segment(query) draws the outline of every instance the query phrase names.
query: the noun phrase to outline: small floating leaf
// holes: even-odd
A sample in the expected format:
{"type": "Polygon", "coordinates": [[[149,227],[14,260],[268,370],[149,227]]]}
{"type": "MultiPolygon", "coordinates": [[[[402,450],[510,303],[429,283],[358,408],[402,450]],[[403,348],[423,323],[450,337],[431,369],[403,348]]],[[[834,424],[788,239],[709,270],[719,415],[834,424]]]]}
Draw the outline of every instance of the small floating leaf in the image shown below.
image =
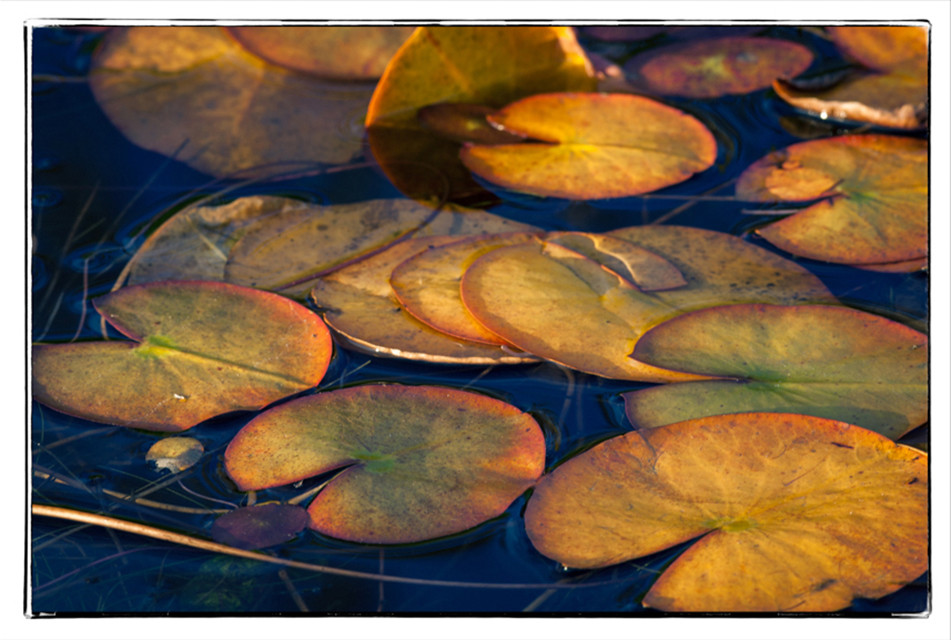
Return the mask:
{"type": "Polygon", "coordinates": [[[389,60],[402,44],[414,31],[415,27],[399,26],[239,26],[229,27],[229,32],[250,51],[272,63],[298,71],[336,80],[376,80],[381,76],[389,60]]]}
{"type": "Polygon", "coordinates": [[[346,162],[361,153],[362,127],[358,126],[371,97],[372,87],[328,82],[271,65],[247,52],[220,27],[147,26],[110,29],[94,57],[88,83],[98,103],[115,126],[134,144],[179,160],[202,172],[221,177],[240,171],[265,178],[278,172],[275,163],[290,163],[295,167],[346,162]]]}
{"type": "Polygon", "coordinates": [[[342,469],[310,503],[311,527],[329,536],[359,542],[387,544],[415,542],[460,532],[501,514],[509,505],[538,479],[544,468],[545,447],[542,432],[532,417],[507,403],[474,393],[439,387],[391,385],[364,385],[305,397],[281,405],[255,418],[236,435],[225,452],[225,469],[241,489],[259,489],[287,484],[336,469],[342,469]]]}
{"type": "Polygon", "coordinates": [[[398,189],[414,199],[459,201],[467,198],[487,196],[458,159],[458,145],[424,127],[416,117],[421,108],[446,102],[480,104],[496,109],[528,95],[552,91],[592,91],[597,84],[591,66],[570,27],[528,26],[425,26],[417,29],[393,58],[377,86],[367,112],[366,123],[371,151],[383,170],[398,189]]]}
{"type": "Polygon", "coordinates": [[[856,597],[879,598],[893,592],[928,570],[928,455],[894,443],[876,433],[842,422],[791,414],[750,413],[692,420],[613,438],[565,462],[538,482],[525,513],[528,534],[538,551],[572,568],[606,567],[698,539],[664,571],[644,598],[643,605],[670,611],[724,612],[755,611],[813,612],[841,610],[856,597]]]}
{"type": "Polygon", "coordinates": [[[272,503],[255,505],[237,509],[217,518],[211,527],[211,537],[220,543],[241,549],[258,549],[272,546],[286,542],[308,526],[309,518],[307,511],[300,506],[276,504],[272,503]]]}
{"type": "Polygon", "coordinates": [[[799,44],[782,39],[751,37],[724,37],[670,45],[635,57],[625,64],[625,70],[645,85],[648,90],[657,94],[701,98],[713,98],[731,94],[745,94],[769,87],[775,78],[789,78],[798,75],[810,66],[813,56],[809,49],[799,44]]]}
{"type": "Polygon", "coordinates": [[[277,400],[319,384],[333,355],[330,333],[319,317],[301,305],[278,295],[222,283],[196,282],[160,282],[125,288],[93,301],[105,320],[133,340],[33,345],[32,387],[35,399],[60,411],[95,421],[158,431],[182,431],[216,415],[233,411],[259,409],[277,400]]]}
{"type": "Polygon", "coordinates": [[[822,198],[798,213],[759,229],[757,233],[776,246],[793,254],[822,261],[851,264],[902,262],[925,257],[928,243],[928,143],[924,140],[894,136],[869,134],[845,136],[802,142],[765,156],[746,169],[737,181],[736,194],[739,199],[758,202],[807,202],[822,198]]]}
{"type": "Polygon", "coordinates": [[[503,129],[543,142],[500,145],[468,145],[459,153],[463,163],[474,173],[493,183],[508,188],[537,195],[576,199],[615,198],[649,192],[678,183],[712,166],[718,152],[712,133],[699,121],[678,110],[647,98],[626,94],[555,93],[532,96],[511,104],[487,118],[503,129]]]}
{"type": "Polygon", "coordinates": [[[158,441],[150,447],[146,455],[146,461],[151,463],[159,470],[166,469],[174,473],[179,472],[192,466],[199,461],[204,452],[203,446],[198,439],[187,437],[166,437],[158,441]]]}

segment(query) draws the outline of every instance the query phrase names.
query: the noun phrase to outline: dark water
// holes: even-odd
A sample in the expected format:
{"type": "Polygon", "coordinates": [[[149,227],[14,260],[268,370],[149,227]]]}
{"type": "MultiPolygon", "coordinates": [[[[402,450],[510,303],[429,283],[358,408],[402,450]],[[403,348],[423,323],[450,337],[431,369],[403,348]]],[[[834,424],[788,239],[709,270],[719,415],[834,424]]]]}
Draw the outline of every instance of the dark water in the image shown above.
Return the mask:
{"type": "MultiPolygon", "coordinates": [[[[683,548],[595,572],[566,572],[531,548],[522,522],[523,496],[499,517],[462,534],[421,544],[383,547],[345,543],[308,531],[268,552],[284,558],[371,574],[454,582],[454,587],[336,576],[215,555],[133,535],[41,517],[32,521],[32,609],[36,612],[79,613],[337,612],[342,613],[650,613],[638,603],[659,573],[683,548]]],[[[51,342],[97,337],[100,321],[88,300],[108,291],[152,222],[190,195],[214,193],[226,185],[126,141],[100,111],[83,80],[98,33],[45,27],[33,31],[33,174],[32,339],[51,342]]],[[[145,453],[159,435],[71,418],[34,403],[32,425],[33,501],[100,513],[206,538],[216,513],[188,513],[128,502],[116,493],[199,510],[233,508],[245,500],[224,474],[221,458],[229,439],[253,416],[245,414],[213,419],[187,432],[204,444],[206,454],[199,464],[173,479],[145,464],[145,453]]],[[[487,392],[534,414],[546,433],[548,467],[599,441],[629,431],[619,394],[640,385],[603,379],[545,364],[488,368],[423,364],[376,358],[339,349],[320,389],[367,381],[443,384],[487,392]]],[[[769,151],[802,140],[801,134],[829,136],[857,128],[810,120],[784,105],[768,90],[710,101],[666,100],[702,119],[716,134],[720,150],[716,167],[660,195],[732,195],[732,182],[746,166],[769,151]]],[[[768,218],[741,213],[742,204],[725,199],[696,203],[653,197],[592,204],[557,202],[522,197],[492,209],[496,213],[552,229],[603,230],[659,220],[722,231],[760,241],[746,233],[768,218]]],[[[903,321],[921,330],[927,327],[927,274],[880,274],[798,260],[818,275],[843,302],[903,321]]],[[[400,195],[373,169],[356,168],[333,175],[244,188],[230,194],[273,193],[332,203],[400,195]]],[[[846,613],[916,612],[927,608],[927,576],[874,603],[858,599],[846,613]]],[[[776,25],[764,33],[801,41],[818,54],[812,70],[839,64],[833,47],[811,33],[776,25]]],[[[594,50],[620,62],[639,48],[663,43],[662,39],[631,45],[583,41],[594,50]]],[[[310,480],[299,487],[259,492],[258,501],[290,499],[316,483],[310,480]]],[[[924,427],[906,437],[908,441],[927,442],[924,427]]]]}

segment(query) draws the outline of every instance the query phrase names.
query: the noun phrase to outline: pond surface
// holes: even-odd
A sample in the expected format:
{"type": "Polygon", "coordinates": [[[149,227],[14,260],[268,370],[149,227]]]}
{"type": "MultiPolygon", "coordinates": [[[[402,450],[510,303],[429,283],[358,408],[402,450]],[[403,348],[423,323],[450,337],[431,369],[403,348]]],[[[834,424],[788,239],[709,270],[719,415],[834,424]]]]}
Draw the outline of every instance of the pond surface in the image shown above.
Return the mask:
{"type": "MultiPolygon", "coordinates": [[[[520,497],[502,515],[461,534],[418,544],[379,546],[341,542],[308,530],[266,553],[310,564],[362,572],[366,577],[347,577],[217,555],[121,532],[38,516],[32,520],[32,611],[62,614],[331,612],[336,613],[596,613],[656,615],[639,604],[656,577],[685,547],[597,571],[566,571],[534,550],[525,533],[522,516],[527,496],[520,497]]],[[[62,342],[100,337],[100,320],[89,300],[109,291],[151,227],[184,203],[232,186],[229,196],[275,194],[328,203],[402,197],[381,172],[359,160],[341,171],[276,182],[236,186],[134,145],[122,136],[97,105],[84,78],[101,33],[52,27],[33,29],[32,136],[32,340],[62,342]]],[[[32,501],[104,514],[206,539],[219,512],[244,505],[247,497],[235,488],[223,470],[222,453],[233,435],[254,416],[246,413],[208,420],[187,433],[202,442],[206,454],[196,466],[174,476],[147,464],[144,455],[160,435],[76,419],[35,403],[32,408],[32,501]]],[[[721,148],[714,169],[650,197],[632,197],[606,206],[535,198],[514,199],[492,208],[491,212],[548,229],[598,231],[658,221],[726,232],[767,248],[768,244],[749,232],[771,218],[747,213],[730,197],[741,170],[767,153],[812,136],[826,137],[869,127],[811,119],[783,103],[770,89],[713,100],[670,99],[665,101],[694,115],[712,130],[721,148]]],[[[368,381],[444,385],[489,393],[533,414],[545,432],[547,469],[604,439],[630,431],[620,393],[650,385],[601,378],[548,363],[490,367],[430,364],[383,358],[338,348],[319,391],[368,381]]],[[[786,256],[809,268],[845,304],[892,318],[924,331],[928,320],[928,272],[895,274],[871,272],[786,256]]],[[[883,600],[857,600],[846,613],[869,614],[922,611],[928,604],[927,574],[883,600]]],[[[835,47],[811,31],[773,25],[762,33],[803,43],[816,54],[815,69],[839,63],[835,47]]],[[[636,51],[663,42],[607,43],[590,38],[581,41],[592,50],[621,63],[636,51]]],[[[295,486],[257,492],[258,502],[287,500],[317,485],[317,478],[295,486]]],[[[927,426],[908,434],[903,441],[927,444],[927,426]]]]}

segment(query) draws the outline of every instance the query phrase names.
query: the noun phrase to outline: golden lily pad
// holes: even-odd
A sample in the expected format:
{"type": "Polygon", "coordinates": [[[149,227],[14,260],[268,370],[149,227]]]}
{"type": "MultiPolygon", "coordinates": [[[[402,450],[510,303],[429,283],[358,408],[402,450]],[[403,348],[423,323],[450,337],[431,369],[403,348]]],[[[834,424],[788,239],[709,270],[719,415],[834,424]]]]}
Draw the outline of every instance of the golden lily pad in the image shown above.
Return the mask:
{"type": "Polygon", "coordinates": [[[502,145],[466,145],[460,153],[461,161],[476,175],[506,188],[536,195],[575,199],[615,198],[645,193],[678,183],[712,166],[717,154],[716,142],[709,130],[698,120],[678,110],[647,98],[627,94],[553,93],[532,96],[511,104],[488,117],[489,121],[504,130],[541,141],[502,145]]]}
{"type": "Polygon", "coordinates": [[[276,407],[255,418],[236,435],[225,452],[225,469],[241,490],[279,486],[341,468],[309,505],[310,526],[325,535],[353,541],[378,544],[409,543],[457,533],[502,514],[517,497],[534,484],[544,469],[545,447],[542,431],[531,416],[504,402],[470,392],[431,386],[364,385],[301,398],[276,407]]]}
{"type": "Polygon", "coordinates": [[[472,178],[458,159],[458,145],[423,126],[417,118],[420,108],[443,103],[468,103],[497,108],[529,95],[554,91],[590,91],[596,87],[596,79],[590,64],[570,27],[528,26],[427,26],[418,28],[394,56],[377,86],[367,112],[366,122],[371,151],[383,170],[397,188],[414,199],[431,201],[492,198],[472,178]]]}
{"type": "Polygon", "coordinates": [[[443,103],[423,107],[418,112],[419,121],[424,127],[458,143],[473,142],[483,144],[499,144],[521,142],[522,137],[493,127],[486,118],[498,110],[482,105],[459,103],[443,103]]]}
{"type": "Polygon", "coordinates": [[[272,177],[282,168],[346,163],[361,153],[362,121],[373,88],[354,84],[336,84],[274,66],[249,53],[219,27],[145,26],[110,29],[94,56],[88,82],[95,98],[111,121],[133,144],[180,160],[197,170],[220,177],[242,172],[248,177],[272,177]]]}
{"type": "Polygon", "coordinates": [[[532,356],[503,348],[456,338],[436,330],[417,319],[403,309],[390,283],[391,274],[398,265],[421,251],[457,240],[469,234],[516,232],[532,232],[536,228],[478,211],[463,212],[444,210],[419,231],[416,237],[396,243],[384,251],[316,279],[310,294],[312,301],[322,311],[325,321],[349,347],[378,355],[434,362],[470,364],[501,364],[534,361],[532,356]]]}
{"type": "Polygon", "coordinates": [[[852,135],[802,142],[772,153],[757,161],[742,173],[736,187],[737,198],[758,202],[807,202],[819,200],[793,215],[759,229],[757,233],[776,246],[793,254],[822,261],[857,265],[911,261],[927,256],[928,239],[928,142],[894,135],[852,135]]]}
{"type": "Polygon", "coordinates": [[[604,567],[654,553],[691,540],[695,541],[660,576],[643,599],[644,606],[679,612],[821,612],[846,608],[855,597],[880,598],[895,591],[928,570],[928,455],[859,427],[827,419],[791,414],[750,413],[698,419],[612,438],[560,465],[537,483],[525,514],[528,535],[539,552],[572,568],[604,567]]]}
{"type": "Polygon", "coordinates": [[[752,411],[804,414],[834,419],[858,425],[896,440],[928,419],[928,337],[897,322],[845,307],[806,305],[789,306],[733,305],[693,311],[654,327],[639,339],[633,355],[636,359],[660,367],[722,379],[653,387],[624,394],[628,417],[637,428],[651,428],[698,417],[752,411]]]}
{"type": "Polygon", "coordinates": [[[146,454],[146,461],[152,463],[158,470],[167,470],[176,473],[191,467],[200,460],[204,452],[204,448],[200,441],[194,438],[186,437],[166,437],[159,440],[149,448],[146,454]]]}
{"type": "Polygon", "coordinates": [[[911,68],[927,66],[929,36],[928,27],[904,26],[844,26],[842,27],[827,27],[826,31],[839,49],[848,57],[871,69],[882,71],[888,71],[900,68],[911,68]]]}
{"type": "Polygon", "coordinates": [[[409,26],[234,26],[227,29],[247,49],[269,62],[298,71],[338,80],[376,80],[381,76],[389,60],[416,28],[409,26]]]}
{"type": "Polygon", "coordinates": [[[729,303],[754,302],[797,304],[807,301],[835,302],[833,297],[817,278],[796,264],[727,234],[685,227],[643,226],[614,231],[610,234],[661,256],[677,268],[687,284],[673,289],[645,292],[594,260],[557,243],[544,241],[495,249],[475,260],[465,273],[461,283],[462,300],[471,314],[486,328],[522,350],[569,367],[610,378],[659,382],[698,378],[646,364],[629,357],[639,337],[652,326],[690,310],[729,303]]]}
{"type": "Polygon", "coordinates": [[[183,431],[209,418],[232,411],[260,409],[277,400],[318,385],[327,369],[333,349],[329,331],[317,315],[295,302],[274,294],[222,283],[196,282],[161,282],[128,287],[93,301],[105,320],[133,341],[108,341],[34,345],[32,357],[32,386],[34,399],[57,410],[93,421],[159,431],[183,431]]]}
{"type": "Polygon", "coordinates": [[[776,78],[791,78],[805,71],[812,64],[813,56],[808,48],[787,40],[753,37],[722,37],[671,45],[636,56],[625,64],[625,70],[651,93],[696,98],[714,98],[731,94],[745,94],[769,87],[776,78]]]}

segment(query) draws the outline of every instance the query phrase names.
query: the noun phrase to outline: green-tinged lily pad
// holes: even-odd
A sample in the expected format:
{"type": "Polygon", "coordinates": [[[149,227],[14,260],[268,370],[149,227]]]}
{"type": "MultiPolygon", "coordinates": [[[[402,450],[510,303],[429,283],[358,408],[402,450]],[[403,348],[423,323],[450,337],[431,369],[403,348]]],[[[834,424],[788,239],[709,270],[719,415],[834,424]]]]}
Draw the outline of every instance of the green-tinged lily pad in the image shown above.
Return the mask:
{"type": "Polygon", "coordinates": [[[436,216],[437,212],[414,201],[403,199],[379,199],[347,204],[316,205],[288,208],[269,216],[260,218],[246,229],[230,251],[224,271],[225,279],[232,283],[275,291],[293,297],[305,297],[317,276],[331,271],[361,257],[381,250],[416,230],[436,216]]]}
{"type": "Polygon", "coordinates": [[[333,353],[329,330],[317,315],[294,301],[274,294],[222,283],[196,282],[160,282],[125,288],[93,301],[105,320],[134,341],[109,341],[34,345],[32,357],[32,390],[36,400],[60,411],[94,421],[159,431],[182,431],[216,415],[239,410],[257,410],[277,400],[317,385],[324,375],[333,353]]]}
{"type": "Polygon", "coordinates": [[[270,62],[298,71],[338,80],[376,80],[381,76],[389,60],[416,27],[409,26],[236,26],[227,28],[231,34],[250,51],[270,62]]]}
{"type": "Polygon", "coordinates": [[[274,66],[249,53],[219,27],[145,26],[109,30],[93,58],[88,81],[94,96],[110,120],[135,145],[170,156],[210,175],[223,176],[243,171],[247,176],[269,177],[280,172],[282,164],[296,167],[344,163],[361,154],[362,121],[373,87],[350,83],[336,84],[274,66]]]}
{"type": "Polygon", "coordinates": [[[639,336],[653,325],[690,310],[722,304],[757,301],[795,305],[806,301],[834,303],[834,299],[818,279],[803,268],[768,251],[722,233],[684,227],[644,226],[614,231],[610,234],[661,256],[677,268],[687,284],[674,289],[645,292],[601,264],[555,242],[539,242],[496,249],[475,260],[462,278],[461,294],[468,311],[486,328],[524,351],[586,372],[612,378],[658,382],[691,378],[680,373],[642,363],[629,357],[639,336]]]}
{"type": "Polygon", "coordinates": [[[307,527],[309,522],[309,515],[303,507],[270,503],[251,506],[237,509],[217,518],[211,527],[211,536],[219,543],[242,549],[258,549],[272,546],[286,542],[307,527]]]}
{"type": "Polygon", "coordinates": [[[895,439],[928,420],[928,339],[924,334],[882,317],[844,307],[808,305],[793,306],[733,305],[690,312],[657,326],[641,337],[632,355],[639,360],[660,367],[727,379],[659,386],[625,394],[628,417],[636,427],[654,427],[704,416],[751,411],[798,413],[841,420],[872,430],[895,439]]]}
{"type": "Polygon", "coordinates": [[[467,210],[449,206],[416,231],[413,238],[399,242],[381,252],[319,278],[314,283],[310,296],[338,337],[351,348],[379,355],[436,362],[471,364],[496,364],[534,361],[533,357],[506,349],[453,338],[430,327],[408,314],[401,306],[389,282],[393,269],[405,260],[426,249],[457,240],[462,236],[514,232],[534,232],[537,228],[477,210],[467,210]]]}
{"type": "Polygon", "coordinates": [[[241,489],[259,489],[287,484],[336,469],[343,469],[320,491],[308,508],[312,528],[329,536],[359,542],[385,544],[416,542],[460,532],[497,516],[538,479],[544,468],[545,447],[543,434],[533,417],[506,403],[474,393],[439,387],[391,385],[365,385],[309,396],[286,403],[255,418],[236,435],[225,452],[225,469],[241,489]]]}
{"type": "Polygon", "coordinates": [[[204,448],[200,441],[194,438],[186,437],[165,437],[158,441],[149,448],[146,455],[146,461],[152,463],[158,470],[168,470],[177,473],[194,465],[200,460],[204,452],[204,448]]]}
{"type": "Polygon", "coordinates": [[[461,161],[475,174],[502,187],[536,195],[575,199],[617,198],[649,192],[678,183],[712,166],[717,154],[716,141],[708,129],[694,117],[645,97],[622,94],[576,93],[551,93],[528,97],[509,105],[487,118],[502,129],[542,142],[496,145],[466,145],[460,153],[461,161]]]}
{"type": "Polygon", "coordinates": [[[591,66],[570,27],[528,26],[427,26],[418,28],[392,59],[376,88],[367,113],[368,138],[373,155],[391,181],[405,194],[419,200],[440,201],[444,198],[454,201],[492,198],[472,178],[458,158],[458,144],[426,128],[417,118],[420,108],[443,103],[467,103],[499,108],[527,95],[555,91],[591,91],[597,84],[591,66]]]}
{"type": "Polygon", "coordinates": [[[793,254],[822,261],[849,264],[902,262],[926,257],[928,241],[928,143],[924,140],[894,136],[869,134],[845,136],[802,142],[772,153],[757,161],[743,172],[737,183],[736,194],[742,200],[761,202],[815,202],[793,215],[758,229],[757,233],[776,246],[793,254]]]}
{"type": "Polygon", "coordinates": [[[797,43],[781,39],[752,37],[723,37],[669,45],[634,57],[625,64],[625,71],[648,91],[656,94],[701,98],[714,98],[731,94],[745,94],[769,87],[776,78],[791,78],[805,71],[812,64],[813,56],[809,49],[797,43]]]}
{"type": "Polygon", "coordinates": [[[643,605],[668,611],[717,612],[807,612],[834,611],[848,606],[854,597],[879,598],[895,591],[928,570],[928,455],[893,442],[878,434],[846,423],[795,414],[748,413],[693,420],[613,438],[560,465],[537,483],[525,514],[528,535],[539,552],[572,568],[604,567],[657,552],[696,539],[659,577],[643,599],[643,605]]]}

